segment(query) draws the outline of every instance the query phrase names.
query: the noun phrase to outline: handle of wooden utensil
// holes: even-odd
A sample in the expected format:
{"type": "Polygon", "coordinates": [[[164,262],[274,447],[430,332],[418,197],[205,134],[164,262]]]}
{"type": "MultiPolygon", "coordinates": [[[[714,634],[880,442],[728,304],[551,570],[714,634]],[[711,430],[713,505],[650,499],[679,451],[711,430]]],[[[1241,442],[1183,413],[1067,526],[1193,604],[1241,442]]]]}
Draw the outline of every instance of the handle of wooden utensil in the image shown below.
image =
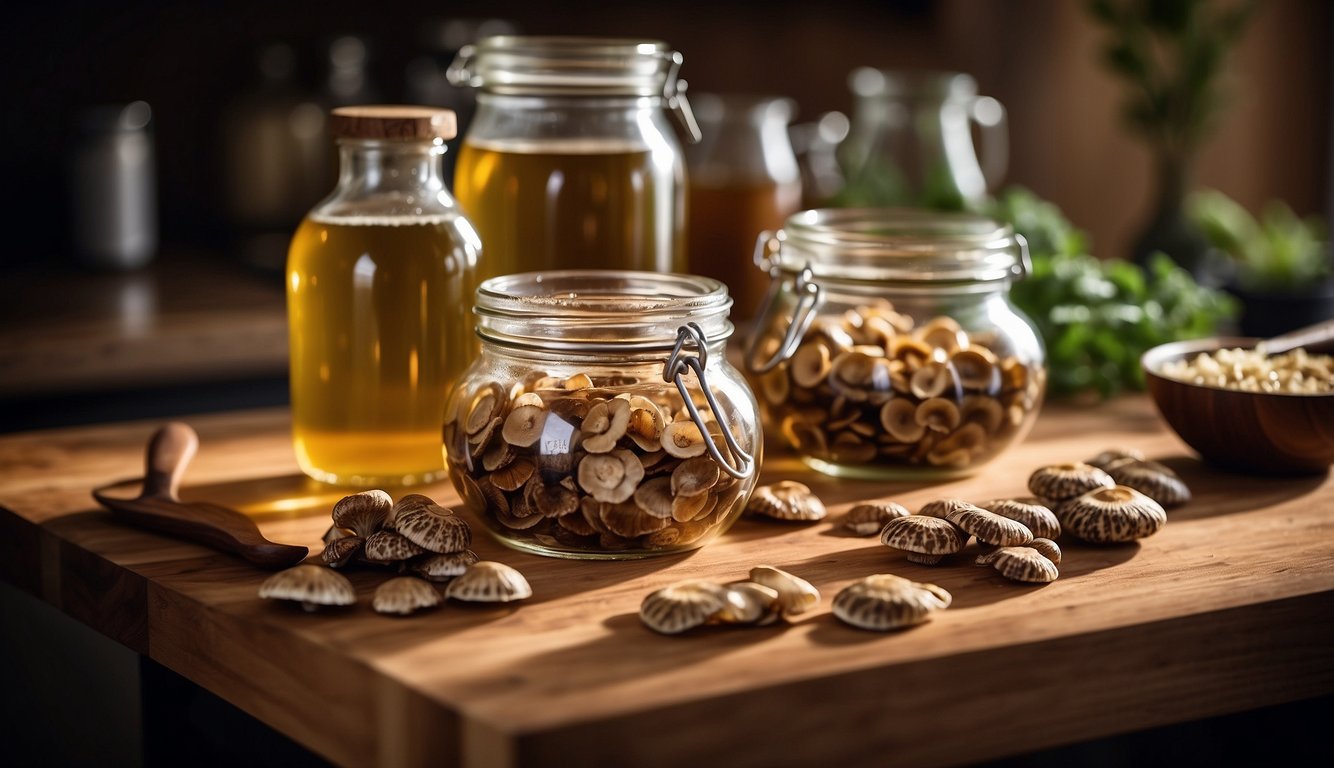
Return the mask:
{"type": "Polygon", "coordinates": [[[1304,346],[1309,351],[1324,351],[1330,347],[1334,347],[1334,320],[1328,320],[1263,341],[1256,348],[1268,355],[1281,354],[1304,346]]]}
{"type": "Polygon", "coordinates": [[[187,424],[180,422],[170,422],[158,430],[151,438],[147,451],[145,477],[142,496],[174,501],[178,500],[177,492],[186,468],[198,450],[199,441],[196,432],[187,424]]]}

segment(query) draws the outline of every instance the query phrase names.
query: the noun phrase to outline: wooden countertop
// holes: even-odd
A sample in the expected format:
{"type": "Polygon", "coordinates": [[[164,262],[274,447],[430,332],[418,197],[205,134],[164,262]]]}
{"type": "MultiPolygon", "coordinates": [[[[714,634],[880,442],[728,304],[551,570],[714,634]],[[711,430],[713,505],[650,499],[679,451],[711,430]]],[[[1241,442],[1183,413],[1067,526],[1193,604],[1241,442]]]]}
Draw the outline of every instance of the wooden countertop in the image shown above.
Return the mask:
{"type": "MultiPolygon", "coordinates": [[[[813,475],[787,454],[769,455],[762,482],[798,477],[816,488],[831,509],[830,521],[809,525],[740,520],[724,538],[693,554],[627,562],[566,562],[509,551],[478,533],[477,552],[521,568],[535,588],[532,600],[510,607],[456,606],[404,620],[370,612],[369,595],[388,574],[367,570],[350,572],[361,600],[351,611],[306,614],[255,597],[265,574],[232,557],[122,526],[90,501],[93,485],[140,474],[143,446],[156,424],[136,423],[12,435],[0,440],[0,576],[228,700],[336,763],[364,765],[542,766],[547,765],[920,765],[973,761],[1334,692],[1334,479],[1265,479],[1224,474],[1202,465],[1160,423],[1146,399],[1130,397],[1093,408],[1046,408],[1033,435],[976,477],[931,487],[836,480],[813,475]],[[1060,580],[1045,586],[1020,586],[964,561],[933,568],[913,565],[873,540],[835,535],[832,522],[857,500],[892,497],[912,508],[944,495],[979,498],[1020,493],[1031,469],[1120,445],[1135,447],[1178,468],[1197,495],[1161,532],[1137,545],[1105,548],[1068,544],[1060,580]],[[812,580],[825,594],[819,609],[785,624],[664,638],[643,628],[635,612],[645,593],[683,577],[736,579],[760,562],[780,566],[812,580]],[[833,594],[855,579],[879,571],[935,582],[954,593],[954,605],[928,624],[896,634],[866,633],[839,624],[828,610],[833,594]]],[[[254,411],[190,419],[202,441],[182,494],[255,510],[271,539],[316,546],[337,495],[300,478],[291,455],[286,411],[254,411]]],[[[447,505],[458,498],[446,485],[426,490],[447,505]]]]}
{"type": "Polygon", "coordinates": [[[101,391],[126,388],[285,375],[288,363],[285,299],[281,275],[261,273],[237,263],[177,249],[163,252],[147,269],[126,273],[96,273],[65,266],[33,268],[7,275],[5,301],[0,304],[0,398],[101,391]]]}

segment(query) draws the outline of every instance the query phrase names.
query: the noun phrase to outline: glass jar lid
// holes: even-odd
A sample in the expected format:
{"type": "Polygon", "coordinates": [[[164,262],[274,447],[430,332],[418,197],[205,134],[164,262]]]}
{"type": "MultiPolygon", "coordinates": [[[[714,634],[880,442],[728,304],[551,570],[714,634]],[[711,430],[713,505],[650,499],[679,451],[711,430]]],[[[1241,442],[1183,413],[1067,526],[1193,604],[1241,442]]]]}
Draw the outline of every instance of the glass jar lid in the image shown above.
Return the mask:
{"type": "Polygon", "coordinates": [[[1028,273],[1027,243],[1009,226],[976,214],[939,212],[915,209],[872,208],[862,209],[811,209],[790,216],[776,236],[761,240],[761,258],[784,273],[798,274],[809,268],[812,277],[854,281],[973,282],[1000,280],[1028,273]]]}
{"type": "Polygon", "coordinates": [[[669,351],[677,344],[682,327],[694,323],[710,344],[727,339],[734,331],[728,315],[732,302],[725,286],[715,279],[688,275],[614,270],[569,270],[523,273],[484,280],[476,294],[477,333],[484,341],[512,348],[582,353],[669,351]]]}
{"type": "Polygon", "coordinates": [[[484,38],[474,45],[462,48],[449,71],[449,78],[454,85],[477,87],[489,92],[516,95],[541,95],[558,94],[600,96],[670,96],[675,90],[675,74],[682,61],[681,55],[660,41],[612,38],[502,35],[484,38]]]}

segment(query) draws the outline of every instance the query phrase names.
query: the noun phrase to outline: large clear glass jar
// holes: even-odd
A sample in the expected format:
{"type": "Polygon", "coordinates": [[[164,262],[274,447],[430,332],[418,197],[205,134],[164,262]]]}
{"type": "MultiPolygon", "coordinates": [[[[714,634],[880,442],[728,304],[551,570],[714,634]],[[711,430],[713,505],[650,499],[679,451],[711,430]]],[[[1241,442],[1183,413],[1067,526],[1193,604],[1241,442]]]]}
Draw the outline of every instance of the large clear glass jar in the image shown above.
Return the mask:
{"type": "Polygon", "coordinates": [[[482,352],[451,395],[443,427],[450,477],[465,503],[504,544],[541,554],[581,558],[632,558],[698,548],[722,533],[740,514],[756,480],[761,442],[757,403],[742,375],[725,360],[725,343],[734,330],[727,316],[731,301],[723,284],[703,277],[626,271],[558,271],[515,275],[487,280],[478,289],[475,309],[482,352]]]}
{"type": "Polygon", "coordinates": [[[455,176],[455,193],[486,243],[485,277],[540,270],[582,268],[686,272],[684,235],[684,168],[679,144],[665,114],[673,109],[698,136],[676,78],[682,55],[655,41],[567,37],[492,36],[461,50],[449,73],[453,83],[478,87],[477,111],[462,144],[455,176]]]}
{"type": "Polygon", "coordinates": [[[1007,226],[977,215],[901,209],[817,209],[793,214],[779,232],[761,240],[759,259],[768,263],[774,283],[746,353],[746,364],[761,395],[766,427],[799,453],[804,462],[827,475],[874,478],[936,479],[970,475],[1026,434],[1035,420],[1045,389],[1044,350],[1033,325],[1009,300],[1009,284],[1027,272],[1026,243],[1007,226]]]}
{"type": "Polygon", "coordinates": [[[306,474],[325,482],[347,485],[402,485],[429,482],[445,474],[438,429],[450,386],[477,350],[468,312],[477,283],[475,272],[481,249],[479,238],[444,187],[440,169],[445,140],[454,135],[454,116],[447,110],[411,107],[350,107],[333,110],[332,129],[338,139],[341,167],[337,188],[308,214],[292,239],[287,266],[293,432],[298,463],[306,474]]]}

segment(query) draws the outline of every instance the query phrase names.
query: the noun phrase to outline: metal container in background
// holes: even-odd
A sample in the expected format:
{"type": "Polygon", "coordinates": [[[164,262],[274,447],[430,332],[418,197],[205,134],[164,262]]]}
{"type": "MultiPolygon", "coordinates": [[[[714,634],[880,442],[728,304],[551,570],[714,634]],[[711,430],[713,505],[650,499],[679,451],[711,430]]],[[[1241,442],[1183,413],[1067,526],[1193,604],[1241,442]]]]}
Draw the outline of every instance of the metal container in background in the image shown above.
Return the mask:
{"type": "Polygon", "coordinates": [[[128,104],[92,108],[82,114],[79,123],[79,134],[71,164],[71,230],[74,248],[80,261],[96,269],[133,270],[150,263],[158,248],[158,222],[155,153],[152,132],[152,111],[148,102],[136,101],[128,104]]]}

